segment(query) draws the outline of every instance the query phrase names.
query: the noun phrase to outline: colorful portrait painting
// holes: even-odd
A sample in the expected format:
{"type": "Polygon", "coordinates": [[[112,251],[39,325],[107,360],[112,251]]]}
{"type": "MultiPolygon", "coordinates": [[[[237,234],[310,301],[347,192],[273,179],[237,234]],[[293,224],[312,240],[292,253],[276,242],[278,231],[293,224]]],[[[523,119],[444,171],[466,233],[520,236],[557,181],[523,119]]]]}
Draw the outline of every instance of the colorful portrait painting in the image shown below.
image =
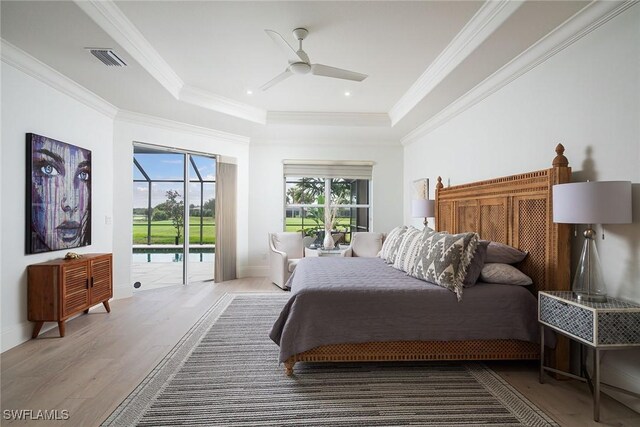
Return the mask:
{"type": "Polygon", "coordinates": [[[30,254],[67,249],[89,245],[91,241],[91,151],[40,135],[29,133],[27,138],[27,230],[26,253],[30,254]]]}

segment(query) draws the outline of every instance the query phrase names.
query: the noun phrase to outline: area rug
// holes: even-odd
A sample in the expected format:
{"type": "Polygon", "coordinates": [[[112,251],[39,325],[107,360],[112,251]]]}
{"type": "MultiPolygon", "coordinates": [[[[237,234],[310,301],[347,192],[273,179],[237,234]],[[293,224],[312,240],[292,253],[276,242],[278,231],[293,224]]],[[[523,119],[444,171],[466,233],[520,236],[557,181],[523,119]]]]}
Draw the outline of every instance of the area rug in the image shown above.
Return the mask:
{"type": "Polygon", "coordinates": [[[455,426],[466,425],[533,426],[557,426],[555,422],[482,363],[444,363],[436,362],[414,363],[297,363],[293,377],[285,376],[283,366],[278,363],[278,348],[267,336],[287,298],[288,294],[227,294],[216,303],[190,330],[164,359],[106,420],[103,426],[168,426],[175,425],[240,426],[287,425],[310,426],[455,426]]]}

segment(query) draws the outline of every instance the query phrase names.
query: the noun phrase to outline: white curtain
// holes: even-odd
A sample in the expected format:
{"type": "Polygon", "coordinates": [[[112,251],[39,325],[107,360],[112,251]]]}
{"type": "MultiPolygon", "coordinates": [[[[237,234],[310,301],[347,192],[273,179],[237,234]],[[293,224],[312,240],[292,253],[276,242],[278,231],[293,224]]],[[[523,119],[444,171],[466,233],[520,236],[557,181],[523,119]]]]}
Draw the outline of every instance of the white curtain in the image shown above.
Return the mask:
{"type": "Polygon", "coordinates": [[[237,165],[230,163],[223,163],[219,157],[217,164],[216,189],[216,201],[215,205],[216,227],[215,274],[214,273],[215,282],[219,282],[236,279],[237,275],[236,270],[237,232],[236,228],[237,220],[236,205],[237,201],[236,196],[237,188],[237,165]]]}

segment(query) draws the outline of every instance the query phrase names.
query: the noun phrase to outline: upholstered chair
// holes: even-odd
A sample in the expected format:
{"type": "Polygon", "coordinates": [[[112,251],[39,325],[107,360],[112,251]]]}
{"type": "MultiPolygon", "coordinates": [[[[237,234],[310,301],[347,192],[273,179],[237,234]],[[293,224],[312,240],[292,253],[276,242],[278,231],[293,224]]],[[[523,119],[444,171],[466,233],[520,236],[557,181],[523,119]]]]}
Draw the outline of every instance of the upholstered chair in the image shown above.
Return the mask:
{"type": "Polygon", "coordinates": [[[270,278],[273,283],[284,289],[286,283],[298,262],[303,256],[304,251],[303,238],[301,232],[281,232],[277,233],[269,233],[269,256],[270,278]]]}
{"type": "Polygon", "coordinates": [[[347,252],[347,256],[360,257],[377,257],[382,248],[383,241],[385,236],[384,233],[370,232],[358,232],[351,235],[351,242],[347,252]]]}

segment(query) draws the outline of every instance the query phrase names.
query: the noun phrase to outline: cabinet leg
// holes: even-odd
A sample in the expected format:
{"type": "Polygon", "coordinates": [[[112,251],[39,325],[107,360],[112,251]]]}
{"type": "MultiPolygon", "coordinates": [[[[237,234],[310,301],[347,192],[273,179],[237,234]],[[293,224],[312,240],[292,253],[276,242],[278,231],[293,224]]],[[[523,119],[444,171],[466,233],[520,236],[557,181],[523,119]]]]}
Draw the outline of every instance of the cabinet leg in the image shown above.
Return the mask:
{"type": "Polygon", "coordinates": [[[104,301],[103,304],[107,312],[110,313],[110,308],[109,303],[108,301],[104,301]]]}
{"type": "Polygon", "coordinates": [[[59,329],[60,337],[64,337],[65,333],[65,321],[59,321],[58,324],[59,329]]]}
{"type": "Polygon", "coordinates": [[[87,308],[88,309],[84,310],[84,314],[88,314],[89,313],[89,309],[87,308]]]}
{"type": "Polygon", "coordinates": [[[32,336],[33,339],[37,338],[42,327],[44,323],[43,321],[36,321],[34,325],[32,336]]]}

